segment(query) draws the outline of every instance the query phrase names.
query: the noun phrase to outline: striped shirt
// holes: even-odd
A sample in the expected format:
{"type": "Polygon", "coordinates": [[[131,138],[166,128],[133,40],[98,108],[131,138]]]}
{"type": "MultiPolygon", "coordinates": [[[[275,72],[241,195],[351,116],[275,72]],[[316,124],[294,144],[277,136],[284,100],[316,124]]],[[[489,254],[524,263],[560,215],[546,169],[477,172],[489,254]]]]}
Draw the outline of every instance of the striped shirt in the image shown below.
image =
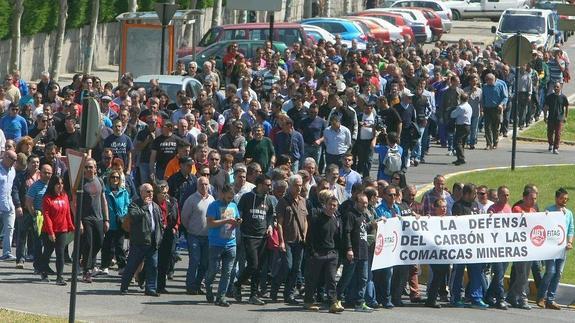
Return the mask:
{"type": "Polygon", "coordinates": [[[565,67],[565,62],[561,60],[554,59],[550,59],[547,64],[548,64],[549,70],[549,80],[552,84],[556,82],[562,83],[564,82],[562,69],[563,71],[565,67]]]}

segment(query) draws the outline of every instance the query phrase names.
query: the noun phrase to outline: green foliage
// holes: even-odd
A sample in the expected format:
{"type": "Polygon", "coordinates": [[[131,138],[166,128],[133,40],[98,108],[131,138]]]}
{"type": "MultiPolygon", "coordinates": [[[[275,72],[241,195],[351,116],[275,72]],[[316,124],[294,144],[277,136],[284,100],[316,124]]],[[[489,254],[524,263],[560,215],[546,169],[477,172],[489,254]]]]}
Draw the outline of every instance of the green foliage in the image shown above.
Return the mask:
{"type": "Polygon", "coordinates": [[[0,39],[5,39],[9,37],[10,26],[11,8],[10,1],[8,0],[0,0],[0,39]]]}
{"type": "MultiPolygon", "coordinates": [[[[57,28],[59,8],[59,0],[25,0],[24,5],[24,11],[21,22],[21,27],[22,35],[31,35],[42,32],[51,32],[57,28]]],[[[91,15],[91,2],[97,0],[68,0],[68,11],[67,28],[79,28],[89,24],[91,15]]],[[[115,17],[128,10],[128,0],[101,0],[99,21],[103,23],[115,21],[115,17]]],[[[9,39],[11,36],[10,31],[11,11],[11,0],[0,0],[0,39],[9,39]]],[[[165,0],[138,0],[138,11],[154,11],[154,3],[167,1],[165,0]]],[[[198,0],[197,5],[199,9],[213,7],[215,0],[198,0]]],[[[181,9],[188,9],[190,0],[177,0],[176,3],[179,4],[181,9]]]]}

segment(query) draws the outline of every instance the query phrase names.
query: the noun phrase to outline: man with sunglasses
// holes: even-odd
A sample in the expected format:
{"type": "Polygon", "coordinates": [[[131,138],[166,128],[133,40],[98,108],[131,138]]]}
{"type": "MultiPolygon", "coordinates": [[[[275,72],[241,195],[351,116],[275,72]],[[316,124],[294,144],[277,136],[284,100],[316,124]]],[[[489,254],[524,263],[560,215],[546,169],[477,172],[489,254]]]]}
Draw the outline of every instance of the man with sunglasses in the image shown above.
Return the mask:
{"type": "Polygon", "coordinates": [[[44,149],[47,143],[55,141],[58,135],[53,125],[52,126],[53,117],[48,114],[39,113],[36,118],[35,126],[29,131],[28,135],[34,139],[34,147],[33,152],[39,155],[44,155],[44,149]]]}
{"type": "Polygon", "coordinates": [[[177,145],[180,139],[175,136],[173,132],[173,123],[167,120],[162,127],[161,131],[161,135],[155,138],[151,146],[151,150],[149,162],[149,174],[151,179],[153,180],[157,178],[159,180],[164,178],[164,174],[168,163],[177,153],[177,145]]]}
{"type": "Polygon", "coordinates": [[[7,114],[0,120],[0,127],[4,132],[6,139],[12,139],[17,142],[22,137],[28,135],[28,126],[26,120],[21,116],[19,114],[20,109],[17,103],[13,102],[9,106],[9,110],[7,114]]]}

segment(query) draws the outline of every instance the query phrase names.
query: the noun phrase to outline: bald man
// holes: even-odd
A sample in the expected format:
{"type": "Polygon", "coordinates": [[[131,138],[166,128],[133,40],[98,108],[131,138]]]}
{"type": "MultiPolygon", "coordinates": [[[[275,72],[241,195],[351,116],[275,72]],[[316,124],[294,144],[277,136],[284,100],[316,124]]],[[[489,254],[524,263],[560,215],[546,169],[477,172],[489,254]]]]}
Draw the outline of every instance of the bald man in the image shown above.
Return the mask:
{"type": "Polygon", "coordinates": [[[157,291],[158,261],[158,247],[160,246],[163,234],[162,220],[160,207],[153,200],[154,189],[151,184],[146,183],[141,185],[139,190],[141,198],[137,199],[130,204],[126,218],[130,225],[130,249],[127,261],[127,265],[123,273],[120,292],[123,294],[127,294],[130,282],[136,270],[141,263],[145,260],[145,270],[146,284],[145,295],[157,297],[159,295],[157,291]]]}

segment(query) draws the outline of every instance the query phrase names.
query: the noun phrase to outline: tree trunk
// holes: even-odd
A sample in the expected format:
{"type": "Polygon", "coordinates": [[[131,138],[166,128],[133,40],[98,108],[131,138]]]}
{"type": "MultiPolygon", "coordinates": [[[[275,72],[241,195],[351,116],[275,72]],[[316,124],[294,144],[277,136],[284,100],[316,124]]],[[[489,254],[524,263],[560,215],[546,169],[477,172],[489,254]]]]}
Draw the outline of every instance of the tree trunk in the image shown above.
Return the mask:
{"type": "Polygon", "coordinates": [[[293,0],[286,0],[285,12],[284,21],[287,22],[291,21],[292,17],[292,12],[293,0]]]}
{"type": "MultiPolygon", "coordinates": [[[[186,24],[185,26],[184,35],[183,39],[186,40],[189,45],[192,38],[192,36],[193,24],[186,24]]],[[[188,5],[188,9],[196,9],[197,5],[197,0],[190,0],[188,5]]],[[[194,17],[194,19],[200,19],[199,15],[198,17],[194,17]]]]}
{"type": "Polygon", "coordinates": [[[88,46],[85,52],[84,66],[83,70],[84,74],[90,74],[92,70],[95,43],[99,16],[99,12],[100,0],[92,0],[91,12],[89,33],[88,46]]]}
{"type": "Polygon", "coordinates": [[[129,0],[128,3],[128,11],[131,12],[136,12],[137,10],[137,0],[129,0]]]}
{"type": "Polygon", "coordinates": [[[53,80],[58,82],[59,76],[60,64],[65,31],[67,18],[68,3],[67,0],[59,0],[59,16],[57,29],[57,33],[55,38],[53,55],[51,62],[51,70],[50,72],[53,80]]]}
{"type": "Polygon", "coordinates": [[[220,18],[222,10],[222,0],[215,0],[213,10],[212,19],[212,23],[211,27],[213,28],[216,27],[220,25],[220,18]]]}
{"type": "Polygon", "coordinates": [[[21,40],[21,19],[24,9],[24,0],[13,0],[12,3],[13,8],[12,11],[12,19],[11,34],[12,32],[10,60],[9,69],[10,67],[9,74],[16,70],[20,70],[20,62],[21,40]]]}
{"type": "Polygon", "coordinates": [[[341,14],[345,15],[350,12],[351,12],[350,7],[349,9],[350,5],[350,1],[348,0],[344,0],[343,3],[343,13],[341,14]]]}

